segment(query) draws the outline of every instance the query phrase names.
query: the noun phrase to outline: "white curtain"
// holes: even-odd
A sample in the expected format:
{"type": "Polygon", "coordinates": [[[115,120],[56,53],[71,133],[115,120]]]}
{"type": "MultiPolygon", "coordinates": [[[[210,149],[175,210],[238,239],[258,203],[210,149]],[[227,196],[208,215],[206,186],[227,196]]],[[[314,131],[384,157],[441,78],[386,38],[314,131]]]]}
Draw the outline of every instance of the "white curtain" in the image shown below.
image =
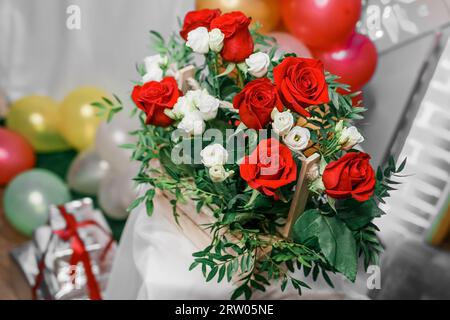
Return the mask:
{"type": "Polygon", "coordinates": [[[9,99],[13,101],[25,95],[36,94],[49,95],[60,100],[71,90],[80,85],[95,85],[124,97],[128,96],[132,86],[132,80],[137,79],[135,64],[151,53],[148,30],[158,30],[165,36],[178,29],[177,17],[182,16],[194,7],[194,0],[44,0],[35,1],[24,0],[0,0],[0,91],[4,91],[9,99]],[[80,8],[81,30],[69,30],[66,26],[66,22],[70,15],[65,12],[70,5],[76,5],[80,8]]]}

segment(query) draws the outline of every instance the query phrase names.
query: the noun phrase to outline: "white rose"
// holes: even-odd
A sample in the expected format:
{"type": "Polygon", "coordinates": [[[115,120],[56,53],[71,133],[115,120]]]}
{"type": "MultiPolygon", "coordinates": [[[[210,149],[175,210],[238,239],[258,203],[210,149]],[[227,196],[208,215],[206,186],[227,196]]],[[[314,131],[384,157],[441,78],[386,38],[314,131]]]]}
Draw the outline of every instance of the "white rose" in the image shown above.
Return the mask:
{"type": "Polygon", "coordinates": [[[264,76],[267,72],[270,64],[270,58],[266,53],[260,52],[256,52],[258,53],[254,53],[248,57],[245,61],[248,67],[248,72],[255,77],[259,78],[264,76]]]}
{"type": "Polygon", "coordinates": [[[193,104],[193,105],[197,105],[201,95],[202,95],[202,90],[200,89],[196,89],[198,90],[191,90],[187,91],[185,95],[193,104]]]}
{"type": "Polygon", "coordinates": [[[272,126],[273,130],[281,137],[287,134],[292,128],[294,124],[294,118],[291,112],[290,111],[280,112],[275,108],[273,109],[277,111],[272,112],[273,121],[272,126]]]}
{"type": "Polygon", "coordinates": [[[145,58],[144,59],[144,63],[146,68],[150,68],[154,66],[159,66],[164,65],[168,63],[168,58],[159,54],[157,54],[155,55],[149,56],[145,58]]]}
{"type": "Polygon", "coordinates": [[[229,156],[227,150],[220,144],[215,143],[217,144],[211,144],[205,147],[200,153],[202,163],[207,167],[219,166],[223,166],[227,161],[229,156]]]}
{"type": "Polygon", "coordinates": [[[209,52],[209,33],[207,28],[203,27],[198,27],[188,33],[186,45],[191,48],[194,52],[202,54],[205,54],[209,52]]]}
{"type": "Polygon", "coordinates": [[[205,128],[205,123],[201,115],[198,111],[192,111],[194,112],[185,113],[185,114],[182,120],[178,125],[177,128],[180,129],[184,130],[187,134],[192,135],[200,135],[204,132],[205,128]]]}
{"type": "Polygon", "coordinates": [[[167,58],[158,54],[156,55],[155,55],[144,58],[144,64],[146,72],[142,78],[142,81],[145,83],[151,81],[161,81],[163,77],[163,71],[161,67],[161,65],[167,64],[167,58]]]}
{"type": "Polygon", "coordinates": [[[223,46],[223,42],[225,37],[221,30],[217,28],[213,28],[209,33],[209,46],[211,50],[215,52],[219,52],[222,50],[223,46]]]}
{"type": "Polygon", "coordinates": [[[299,152],[305,149],[307,146],[310,139],[310,134],[309,129],[298,126],[294,126],[286,136],[284,136],[283,140],[286,145],[294,152],[299,152]]]}
{"type": "Polygon", "coordinates": [[[182,119],[187,113],[191,113],[196,110],[191,99],[190,99],[186,96],[182,96],[180,97],[179,97],[176,103],[172,109],[165,109],[164,112],[167,116],[171,118],[171,119],[178,120],[182,119]]]}
{"type": "Polygon", "coordinates": [[[339,143],[341,146],[343,150],[348,150],[352,148],[356,145],[363,142],[364,138],[360,133],[355,126],[350,126],[352,127],[344,127],[339,138],[339,143]]]}
{"type": "Polygon", "coordinates": [[[234,171],[226,171],[224,167],[221,165],[218,165],[214,166],[209,169],[209,173],[210,179],[214,182],[222,182],[232,175],[233,173],[234,175],[234,171]]]}
{"type": "Polygon", "coordinates": [[[204,90],[197,100],[197,107],[201,113],[204,120],[207,121],[214,119],[217,115],[218,109],[220,105],[220,100],[219,100],[212,96],[208,94],[209,93],[205,90],[204,90]]]}
{"type": "Polygon", "coordinates": [[[148,68],[146,73],[142,78],[142,82],[144,83],[152,81],[161,81],[163,77],[163,70],[158,67],[154,67],[154,68],[149,69],[148,68]]]}

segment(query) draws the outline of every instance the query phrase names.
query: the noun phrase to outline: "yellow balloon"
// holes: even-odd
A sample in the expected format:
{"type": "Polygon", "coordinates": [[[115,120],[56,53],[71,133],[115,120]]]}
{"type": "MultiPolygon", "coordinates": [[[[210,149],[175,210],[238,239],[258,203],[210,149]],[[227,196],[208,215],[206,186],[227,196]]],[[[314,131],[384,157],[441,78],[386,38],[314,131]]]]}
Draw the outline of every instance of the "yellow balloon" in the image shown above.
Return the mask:
{"type": "Polygon", "coordinates": [[[275,29],[278,25],[280,18],[279,0],[197,0],[196,3],[197,9],[203,9],[207,8],[212,9],[219,8],[224,13],[234,11],[242,11],[248,16],[252,18],[252,23],[259,22],[262,26],[260,30],[263,34],[269,32],[275,29]]]}
{"type": "Polygon", "coordinates": [[[98,115],[99,110],[95,107],[91,105],[91,103],[101,101],[102,97],[108,97],[109,95],[104,91],[98,88],[92,87],[80,87],[68,94],[61,103],[60,112],[60,130],[64,138],[74,147],[79,150],[85,150],[92,146],[94,142],[97,129],[100,123],[105,118],[98,115]]]}
{"type": "Polygon", "coordinates": [[[70,145],[63,139],[58,130],[58,118],[59,106],[54,100],[49,97],[44,96],[33,95],[21,99],[12,104],[6,118],[6,124],[8,128],[21,134],[26,138],[37,152],[55,152],[70,149],[70,145]]]}

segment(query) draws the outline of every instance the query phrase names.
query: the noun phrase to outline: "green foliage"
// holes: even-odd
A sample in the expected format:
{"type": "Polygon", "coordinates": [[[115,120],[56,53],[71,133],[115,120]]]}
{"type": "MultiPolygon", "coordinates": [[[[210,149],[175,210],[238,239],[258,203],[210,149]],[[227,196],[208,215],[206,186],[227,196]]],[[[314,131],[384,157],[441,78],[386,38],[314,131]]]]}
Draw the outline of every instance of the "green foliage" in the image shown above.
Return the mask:
{"type": "Polygon", "coordinates": [[[385,204],[384,198],[389,197],[390,195],[389,191],[397,190],[393,186],[400,184],[401,182],[392,179],[403,177],[398,174],[403,171],[407,163],[407,159],[405,158],[400,165],[396,167],[393,157],[390,157],[387,164],[385,168],[379,167],[376,174],[376,181],[377,179],[375,190],[375,195],[378,201],[385,204]]]}
{"type": "Polygon", "coordinates": [[[384,250],[377,236],[377,232],[379,229],[372,223],[371,223],[363,228],[354,232],[354,236],[356,240],[358,251],[358,256],[364,256],[364,264],[366,271],[369,265],[379,265],[379,254],[384,250]]]}
{"type": "Polygon", "coordinates": [[[337,215],[340,219],[344,221],[348,228],[352,230],[359,230],[367,225],[375,218],[381,217],[384,213],[378,206],[375,199],[371,198],[370,200],[363,202],[359,202],[353,199],[347,199],[343,201],[339,202],[339,206],[337,211],[337,215]]]}
{"type": "Polygon", "coordinates": [[[349,280],[354,281],[356,276],[357,268],[357,253],[355,240],[350,230],[343,221],[334,216],[328,216],[324,215],[318,210],[308,210],[301,215],[294,225],[294,240],[299,243],[318,246],[330,265],[340,272],[344,274],[349,280]]]}
{"type": "Polygon", "coordinates": [[[110,100],[110,99],[106,97],[102,97],[102,101],[93,102],[92,105],[98,109],[97,116],[101,117],[105,117],[106,115],[107,122],[110,122],[114,116],[116,114],[123,110],[123,106],[121,100],[115,95],[113,95],[115,100],[114,102],[110,100]]]}
{"type": "Polygon", "coordinates": [[[156,31],[150,30],[151,45],[152,49],[162,56],[167,57],[168,61],[167,65],[162,67],[167,68],[171,63],[175,63],[179,69],[191,63],[192,59],[192,50],[188,47],[184,45],[184,40],[180,39],[178,35],[174,33],[169,37],[168,41],[165,41],[161,34],[156,31]]]}
{"type": "Polygon", "coordinates": [[[326,260],[308,247],[280,238],[269,239],[269,235],[263,235],[255,231],[248,230],[242,233],[243,237],[237,242],[231,241],[226,238],[214,237],[212,244],[203,250],[193,254],[195,260],[190,267],[190,271],[197,267],[201,267],[208,282],[215,278],[219,281],[238,281],[240,285],[233,293],[232,299],[236,299],[243,295],[248,300],[255,290],[264,291],[272,282],[281,280],[283,290],[289,282],[301,293],[301,288],[310,288],[307,284],[293,277],[291,273],[296,269],[300,270],[302,267],[310,268],[314,265],[322,265],[326,267],[326,260]],[[272,247],[272,251],[266,249],[270,246],[272,247]]]}

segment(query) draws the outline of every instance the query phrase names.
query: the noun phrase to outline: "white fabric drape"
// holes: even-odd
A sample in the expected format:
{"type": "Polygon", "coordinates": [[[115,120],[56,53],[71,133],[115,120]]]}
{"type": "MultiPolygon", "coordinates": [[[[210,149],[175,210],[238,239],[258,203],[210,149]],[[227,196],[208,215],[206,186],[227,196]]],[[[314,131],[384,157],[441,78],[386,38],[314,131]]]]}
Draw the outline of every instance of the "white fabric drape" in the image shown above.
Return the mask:
{"type": "Polygon", "coordinates": [[[13,101],[26,95],[35,94],[44,94],[60,99],[77,86],[84,85],[95,85],[124,97],[128,97],[132,87],[132,81],[138,79],[135,64],[151,53],[149,30],[158,30],[165,38],[178,28],[177,17],[181,17],[195,6],[193,0],[51,0],[32,1],[28,0],[0,0],[0,90],[5,92],[9,100],[13,101]],[[76,5],[80,8],[81,30],[69,30],[66,26],[66,21],[70,15],[65,12],[70,5],[76,5]]]}

